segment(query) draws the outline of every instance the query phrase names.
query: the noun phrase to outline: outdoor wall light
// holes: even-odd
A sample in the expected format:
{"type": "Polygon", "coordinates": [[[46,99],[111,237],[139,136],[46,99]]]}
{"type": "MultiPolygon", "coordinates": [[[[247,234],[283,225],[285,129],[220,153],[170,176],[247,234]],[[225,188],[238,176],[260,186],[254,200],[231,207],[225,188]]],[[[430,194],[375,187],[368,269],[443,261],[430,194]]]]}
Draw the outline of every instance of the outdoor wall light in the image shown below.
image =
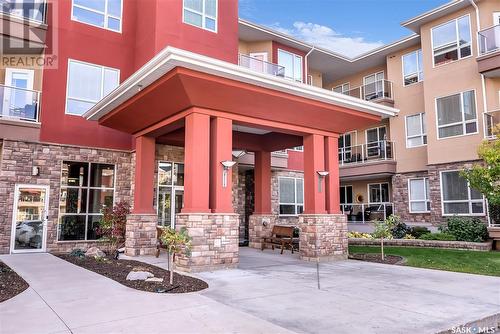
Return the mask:
{"type": "Polygon", "coordinates": [[[320,194],[322,191],[322,180],[330,173],[327,171],[317,171],[318,175],[319,175],[318,182],[318,190],[320,194]]]}
{"type": "Polygon", "coordinates": [[[221,163],[223,167],[223,176],[222,185],[224,188],[227,187],[227,184],[228,170],[233,167],[236,163],[235,161],[227,160],[223,161],[221,161],[221,163]]]}
{"type": "Polygon", "coordinates": [[[36,166],[33,166],[32,169],[32,176],[39,176],[40,174],[40,167],[36,166]]]}

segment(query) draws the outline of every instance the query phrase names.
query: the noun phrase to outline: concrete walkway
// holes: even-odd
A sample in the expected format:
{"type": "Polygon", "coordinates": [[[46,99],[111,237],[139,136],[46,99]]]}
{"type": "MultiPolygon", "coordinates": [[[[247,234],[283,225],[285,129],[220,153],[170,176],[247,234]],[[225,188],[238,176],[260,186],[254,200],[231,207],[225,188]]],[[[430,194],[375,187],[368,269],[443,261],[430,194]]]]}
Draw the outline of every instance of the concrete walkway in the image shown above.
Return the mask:
{"type": "MultiPolygon", "coordinates": [[[[6,333],[246,333],[408,333],[432,333],[500,312],[500,278],[374,264],[352,261],[320,264],[320,290],[317,286],[316,265],[299,261],[295,256],[274,254],[269,250],[262,252],[242,247],[240,269],[199,274],[211,287],[203,292],[180,295],[162,295],[136,291],[47,254],[7,255],[0,257],[31,284],[28,290],[10,300],[0,304],[0,333],[6,333]]],[[[151,258],[142,259],[164,267],[165,261],[151,258]]]]}

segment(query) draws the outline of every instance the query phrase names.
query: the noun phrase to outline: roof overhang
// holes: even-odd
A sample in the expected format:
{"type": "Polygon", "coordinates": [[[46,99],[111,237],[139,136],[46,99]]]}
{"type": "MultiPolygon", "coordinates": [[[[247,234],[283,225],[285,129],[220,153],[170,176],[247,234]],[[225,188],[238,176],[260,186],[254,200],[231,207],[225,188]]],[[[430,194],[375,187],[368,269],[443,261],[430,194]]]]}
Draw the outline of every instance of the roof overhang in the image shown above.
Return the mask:
{"type": "MultiPolygon", "coordinates": [[[[471,5],[471,0],[453,0],[451,1],[431,10],[412,18],[401,23],[402,26],[407,28],[417,33],[420,33],[420,27],[425,24],[457,11],[458,10],[465,8],[471,5]]],[[[477,2],[480,0],[475,0],[473,1],[477,2]]]]}
{"type": "Polygon", "coordinates": [[[300,83],[251,70],[237,65],[168,46],[82,116],[88,119],[98,121],[103,125],[127,132],[134,133],[191,107],[198,107],[240,115],[251,115],[257,119],[288,123],[299,124],[324,131],[340,133],[349,128],[359,127],[363,123],[373,123],[375,119],[393,116],[398,113],[397,109],[300,83]]]}

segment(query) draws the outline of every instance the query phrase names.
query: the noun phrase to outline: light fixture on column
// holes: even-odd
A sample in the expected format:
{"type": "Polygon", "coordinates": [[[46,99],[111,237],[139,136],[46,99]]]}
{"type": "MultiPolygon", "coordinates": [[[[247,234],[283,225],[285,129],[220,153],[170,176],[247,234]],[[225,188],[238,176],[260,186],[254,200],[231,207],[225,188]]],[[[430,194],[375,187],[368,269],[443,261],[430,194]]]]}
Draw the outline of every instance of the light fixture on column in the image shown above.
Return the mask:
{"type": "Polygon", "coordinates": [[[222,185],[224,188],[227,187],[227,184],[228,170],[233,167],[236,163],[235,161],[227,160],[223,161],[221,161],[221,163],[223,167],[223,176],[222,185]]]}
{"type": "Polygon", "coordinates": [[[327,171],[317,171],[318,175],[319,175],[318,182],[318,190],[320,194],[322,191],[322,180],[330,173],[327,171]]]}
{"type": "Polygon", "coordinates": [[[245,155],[246,153],[247,155],[247,152],[243,150],[233,150],[232,152],[232,156],[237,159],[245,155]]]}

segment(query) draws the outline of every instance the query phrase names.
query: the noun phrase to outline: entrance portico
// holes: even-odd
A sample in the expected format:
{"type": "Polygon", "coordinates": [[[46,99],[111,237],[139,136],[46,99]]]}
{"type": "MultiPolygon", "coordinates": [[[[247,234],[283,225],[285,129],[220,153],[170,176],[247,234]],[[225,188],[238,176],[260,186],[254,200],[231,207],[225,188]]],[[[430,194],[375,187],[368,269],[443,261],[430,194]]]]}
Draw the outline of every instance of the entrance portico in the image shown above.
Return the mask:
{"type": "Polygon", "coordinates": [[[299,217],[300,237],[300,257],[307,260],[319,258],[345,258],[347,253],[347,227],[345,217],[340,214],[338,158],[337,143],[339,134],[357,126],[372,124],[380,120],[382,106],[314,88],[262,74],[230,64],[180,50],[167,48],[155,61],[147,64],[86,114],[86,118],[98,120],[100,124],[133,134],[135,143],[135,164],[133,213],[128,218],[127,227],[126,254],[133,255],[153,253],[156,242],[156,230],[157,220],[154,202],[155,144],[166,144],[184,147],[184,207],[176,217],[176,228],[186,228],[193,241],[191,256],[177,258],[178,268],[188,271],[197,271],[237,266],[238,260],[239,215],[234,213],[232,199],[232,174],[222,162],[232,161],[232,150],[237,149],[255,153],[255,208],[250,220],[250,247],[258,247],[261,237],[269,234],[276,219],[271,210],[271,152],[302,145],[304,149],[304,214],[299,217]]]}

